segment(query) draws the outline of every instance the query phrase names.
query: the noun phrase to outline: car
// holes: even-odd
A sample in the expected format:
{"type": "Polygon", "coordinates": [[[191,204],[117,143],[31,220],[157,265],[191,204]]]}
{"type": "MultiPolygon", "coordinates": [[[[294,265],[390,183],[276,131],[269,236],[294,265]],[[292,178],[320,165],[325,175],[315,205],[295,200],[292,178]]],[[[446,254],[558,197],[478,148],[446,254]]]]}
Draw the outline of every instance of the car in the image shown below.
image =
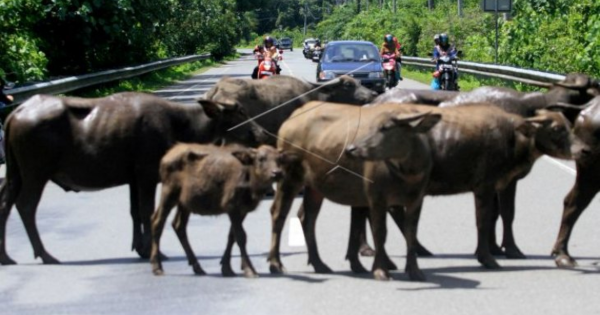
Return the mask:
{"type": "Polygon", "coordinates": [[[280,47],[279,48],[283,50],[284,49],[288,49],[291,51],[293,51],[293,43],[292,39],[285,37],[283,38],[281,38],[279,42],[280,43],[280,47]]]}
{"type": "Polygon", "coordinates": [[[318,82],[328,81],[345,74],[349,75],[360,81],[362,85],[367,87],[379,93],[385,92],[385,79],[383,73],[382,63],[377,46],[368,41],[330,41],[324,49],[323,53],[317,66],[316,78],[318,82]]]}
{"type": "Polygon", "coordinates": [[[312,57],[312,50],[313,50],[316,43],[316,39],[312,38],[308,38],[304,40],[303,54],[306,59],[311,59],[312,57]]]}

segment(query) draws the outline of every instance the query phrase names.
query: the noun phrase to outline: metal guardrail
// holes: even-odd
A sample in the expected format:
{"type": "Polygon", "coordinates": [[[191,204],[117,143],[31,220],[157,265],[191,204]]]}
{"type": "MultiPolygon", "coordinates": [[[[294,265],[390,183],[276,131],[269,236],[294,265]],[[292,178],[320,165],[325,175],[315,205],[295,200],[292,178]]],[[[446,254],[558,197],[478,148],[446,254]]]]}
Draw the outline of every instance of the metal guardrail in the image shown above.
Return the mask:
{"type": "MultiPolygon", "coordinates": [[[[560,74],[551,73],[508,66],[458,61],[459,72],[470,73],[479,75],[524,83],[529,85],[533,85],[543,87],[548,87],[549,84],[564,80],[565,76],[560,74]]],[[[426,68],[434,68],[434,64],[430,58],[408,57],[403,56],[402,59],[403,64],[426,68]]]]}
{"type": "Polygon", "coordinates": [[[36,94],[58,94],[72,91],[86,87],[100,84],[129,78],[143,74],[177,65],[210,58],[210,53],[187,56],[162,60],[142,65],[113,70],[109,70],[90,74],[69,77],[51,81],[39,83],[24,87],[16,88],[4,91],[14,97],[14,102],[10,106],[18,105],[32,96],[36,94]]]}

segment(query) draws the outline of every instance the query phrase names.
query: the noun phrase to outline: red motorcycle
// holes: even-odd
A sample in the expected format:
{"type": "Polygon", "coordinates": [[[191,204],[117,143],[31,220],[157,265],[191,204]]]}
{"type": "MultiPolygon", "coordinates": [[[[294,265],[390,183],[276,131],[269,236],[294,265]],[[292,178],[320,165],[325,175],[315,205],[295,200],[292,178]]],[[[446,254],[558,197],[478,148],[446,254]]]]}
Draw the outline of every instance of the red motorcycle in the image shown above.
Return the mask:
{"type": "Polygon", "coordinates": [[[396,86],[398,82],[397,83],[396,72],[396,54],[390,53],[386,53],[382,55],[383,59],[382,65],[384,70],[384,74],[386,81],[386,86],[390,89],[396,86]]]}
{"type": "MultiPolygon", "coordinates": [[[[255,57],[258,61],[258,65],[255,69],[252,77],[255,79],[262,79],[267,78],[271,76],[279,74],[279,68],[276,61],[272,57],[266,56],[259,52],[255,52],[255,57]]],[[[281,54],[277,59],[282,60],[281,54]]],[[[282,53],[282,51],[279,52],[282,53]]]]}

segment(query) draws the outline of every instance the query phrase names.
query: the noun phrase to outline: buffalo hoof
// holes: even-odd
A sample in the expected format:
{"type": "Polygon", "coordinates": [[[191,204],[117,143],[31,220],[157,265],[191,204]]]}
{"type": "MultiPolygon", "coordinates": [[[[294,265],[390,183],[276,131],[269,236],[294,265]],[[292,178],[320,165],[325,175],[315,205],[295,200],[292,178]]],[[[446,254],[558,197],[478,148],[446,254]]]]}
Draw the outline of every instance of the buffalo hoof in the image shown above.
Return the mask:
{"type": "Polygon", "coordinates": [[[417,281],[421,282],[426,281],[426,277],[424,273],[419,269],[418,268],[416,269],[405,270],[408,275],[410,280],[413,281],[417,281]]]}
{"type": "Polygon", "coordinates": [[[333,272],[332,269],[323,263],[319,263],[317,264],[313,264],[314,269],[316,273],[321,274],[329,274],[333,272]]]}
{"type": "Polygon", "coordinates": [[[258,278],[258,274],[256,272],[253,268],[245,268],[244,271],[244,277],[247,278],[258,278]]]}
{"type": "Polygon", "coordinates": [[[484,268],[489,269],[500,269],[501,267],[493,257],[488,257],[490,258],[478,258],[478,260],[484,268]]]}
{"type": "Polygon", "coordinates": [[[60,264],[60,261],[59,261],[51,255],[47,253],[45,253],[40,256],[43,262],[43,264],[48,264],[53,265],[51,264],[57,265],[55,264],[60,264]]]}
{"type": "Polygon", "coordinates": [[[386,281],[392,280],[388,272],[381,269],[376,269],[373,273],[375,280],[386,281]]]}
{"type": "Polygon", "coordinates": [[[235,277],[236,275],[234,271],[232,269],[230,265],[222,265],[221,272],[222,276],[225,277],[235,277]]]}
{"type": "Polygon", "coordinates": [[[198,263],[194,263],[196,264],[193,264],[193,270],[194,274],[199,276],[206,275],[206,272],[202,269],[198,263]]]}
{"type": "Polygon", "coordinates": [[[359,252],[361,256],[366,257],[373,257],[375,254],[375,250],[371,248],[368,244],[363,244],[360,249],[359,252]]]}
{"type": "Polygon", "coordinates": [[[366,273],[369,271],[358,261],[354,261],[356,262],[351,262],[350,265],[352,272],[357,273],[366,273]]]}
{"type": "Polygon", "coordinates": [[[493,256],[504,256],[505,254],[505,253],[501,248],[501,247],[495,244],[491,244],[493,245],[490,245],[490,251],[493,256]]]}
{"type": "Polygon", "coordinates": [[[150,247],[147,247],[142,245],[136,244],[135,246],[135,250],[142,259],[149,259],[151,254],[151,250],[150,247]]]}
{"type": "Polygon", "coordinates": [[[160,276],[164,275],[164,272],[162,268],[157,268],[153,269],[153,274],[156,276],[160,276]]]}
{"type": "Polygon", "coordinates": [[[420,244],[418,244],[416,250],[417,255],[420,257],[429,257],[433,256],[433,253],[428,250],[423,246],[420,244]]]}
{"type": "Polygon", "coordinates": [[[521,252],[519,248],[515,246],[516,247],[509,247],[505,248],[505,254],[506,258],[513,259],[526,259],[527,257],[521,252]]]}
{"type": "Polygon", "coordinates": [[[271,274],[282,274],[287,272],[286,268],[281,264],[271,264],[269,268],[271,274]]]}
{"type": "Polygon", "coordinates": [[[16,261],[15,261],[8,256],[9,255],[3,254],[5,255],[0,255],[0,265],[15,265],[16,263],[16,261]]]}
{"type": "Polygon", "coordinates": [[[578,265],[577,264],[575,260],[569,256],[565,254],[561,254],[556,257],[555,260],[557,267],[562,268],[574,268],[578,265]]]}

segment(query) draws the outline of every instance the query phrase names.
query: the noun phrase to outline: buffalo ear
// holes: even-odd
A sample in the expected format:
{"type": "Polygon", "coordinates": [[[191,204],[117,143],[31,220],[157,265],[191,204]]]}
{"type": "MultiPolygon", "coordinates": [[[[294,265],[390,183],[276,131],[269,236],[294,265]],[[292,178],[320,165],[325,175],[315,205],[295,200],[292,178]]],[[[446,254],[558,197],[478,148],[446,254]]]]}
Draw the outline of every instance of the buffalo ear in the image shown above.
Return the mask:
{"type": "Polygon", "coordinates": [[[257,151],[256,149],[244,149],[236,151],[235,151],[231,153],[234,157],[238,159],[243,165],[251,165],[253,164],[255,159],[256,159],[257,151]]]}
{"type": "Polygon", "coordinates": [[[205,99],[200,99],[196,101],[202,106],[202,107],[204,111],[209,118],[214,119],[220,117],[223,111],[222,106],[213,101],[205,99]]]}
{"type": "Polygon", "coordinates": [[[394,123],[398,125],[403,124],[408,124],[415,132],[419,133],[423,133],[427,132],[437,124],[441,120],[442,116],[441,114],[433,114],[429,112],[412,115],[400,114],[393,118],[394,123]]]}
{"type": "Polygon", "coordinates": [[[186,161],[191,162],[198,161],[206,157],[209,154],[203,153],[195,152],[192,150],[188,150],[186,154],[186,161]]]}
{"type": "Polygon", "coordinates": [[[548,126],[552,124],[553,120],[548,118],[537,116],[539,117],[533,117],[527,119],[515,129],[522,134],[527,137],[533,137],[538,129],[548,126]]]}

